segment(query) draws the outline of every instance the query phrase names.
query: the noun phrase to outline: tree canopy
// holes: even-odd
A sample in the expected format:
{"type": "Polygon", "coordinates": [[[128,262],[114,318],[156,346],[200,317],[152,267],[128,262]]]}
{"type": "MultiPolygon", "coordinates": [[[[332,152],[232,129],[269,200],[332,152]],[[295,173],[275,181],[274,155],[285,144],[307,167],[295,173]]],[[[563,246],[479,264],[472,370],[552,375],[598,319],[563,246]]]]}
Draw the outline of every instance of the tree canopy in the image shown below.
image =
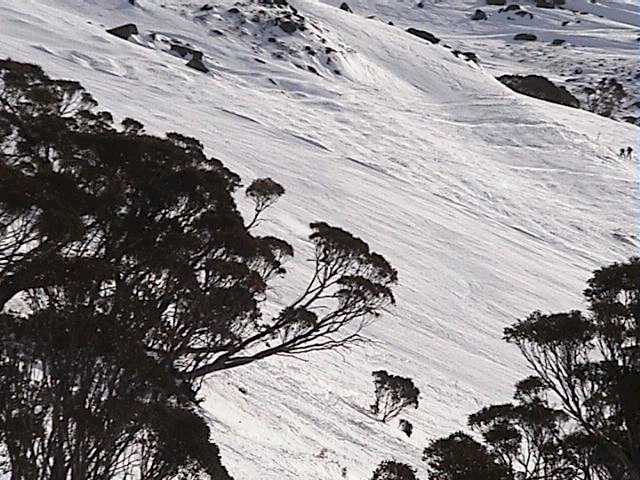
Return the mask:
{"type": "Polygon", "coordinates": [[[206,154],[200,141],[175,132],[159,137],[145,133],[144,124],[129,118],[116,125],[111,114],[97,109],[97,102],[78,82],[50,79],[40,67],[4,59],[0,63],[0,386],[0,455],[8,458],[15,480],[54,478],[109,479],[135,471],[145,479],[160,479],[204,473],[221,480],[228,478],[197,406],[197,394],[203,376],[273,356],[344,347],[363,340],[360,329],[395,301],[391,290],[397,279],[396,271],[363,241],[342,229],[323,222],[312,222],[309,242],[314,246],[313,274],[296,299],[272,316],[262,312],[272,279],[286,274],[285,263],[295,252],[286,241],[256,232],[262,213],[284,194],[284,188],[270,178],[254,180],[245,191],[256,210],[247,223],[234,202],[242,181],[219,160],[206,154]],[[184,425],[189,434],[175,435],[184,425]]]}
{"type": "Polygon", "coordinates": [[[478,475],[479,468],[490,468],[487,478],[527,480],[640,480],[640,346],[638,337],[640,330],[640,259],[635,257],[626,262],[613,264],[595,271],[584,294],[589,308],[587,312],[575,311],[545,314],[537,311],[505,329],[505,339],[519,348],[534,374],[517,383],[514,396],[515,402],[488,406],[469,416],[468,423],[482,438],[482,444],[462,433],[433,441],[424,452],[433,478],[440,480],[455,480],[475,472],[474,478],[486,478],[478,475]]]}

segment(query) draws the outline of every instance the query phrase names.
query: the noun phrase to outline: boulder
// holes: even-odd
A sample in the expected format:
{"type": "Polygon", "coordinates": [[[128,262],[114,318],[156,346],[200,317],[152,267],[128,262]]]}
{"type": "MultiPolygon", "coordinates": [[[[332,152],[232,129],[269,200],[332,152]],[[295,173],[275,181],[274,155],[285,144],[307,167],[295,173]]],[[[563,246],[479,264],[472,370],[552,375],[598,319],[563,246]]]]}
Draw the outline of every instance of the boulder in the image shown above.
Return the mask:
{"type": "Polygon", "coordinates": [[[551,45],[556,46],[563,45],[566,41],[567,40],[561,39],[554,39],[551,43],[551,45]]]}
{"type": "Polygon", "coordinates": [[[171,43],[170,47],[170,51],[182,57],[192,56],[192,58],[196,58],[201,60],[203,56],[202,52],[186,46],[179,44],[175,43],[171,43]]]}
{"type": "Polygon", "coordinates": [[[477,63],[479,63],[479,59],[477,55],[473,52],[461,52],[461,54],[466,60],[471,61],[477,63]]]}
{"type": "Polygon", "coordinates": [[[519,10],[515,12],[515,16],[516,15],[523,18],[527,16],[529,16],[530,19],[533,19],[533,14],[529,12],[527,12],[523,10],[519,10]]]}
{"type": "Polygon", "coordinates": [[[406,31],[411,34],[427,41],[431,43],[436,44],[440,42],[440,39],[434,35],[426,31],[421,30],[413,28],[408,28],[406,31]]]}
{"type": "Polygon", "coordinates": [[[339,8],[344,11],[348,12],[349,13],[353,13],[352,9],[349,6],[346,2],[343,2],[340,6],[339,8]]]}
{"type": "Polygon", "coordinates": [[[516,92],[532,97],[551,102],[575,108],[579,108],[580,104],[579,100],[569,92],[566,88],[558,86],[543,76],[533,75],[522,76],[518,75],[503,75],[497,78],[500,82],[516,92]]]}
{"type": "Polygon", "coordinates": [[[139,33],[136,24],[126,24],[107,30],[107,33],[123,39],[128,40],[132,35],[136,35],[139,33]]]}
{"type": "Polygon", "coordinates": [[[462,57],[463,60],[467,61],[471,61],[478,64],[479,63],[479,59],[475,53],[473,52],[468,51],[464,52],[459,50],[454,50],[453,49],[452,54],[458,58],[462,57]]]}
{"type": "Polygon", "coordinates": [[[202,58],[198,58],[194,57],[187,64],[187,66],[203,73],[205,73],[209,72],[209,70],[204,64],[202,58]]]}
{"type": "Polygon", "coordinates": [[[279,26],[285,33],[292,34],[298,30],[298,25],[294,22],[288,20],[284,20],[284,21],[277,22],[279,26]]]}
{"type": "Polygon", "coordinates": [[[477,9],[474,13],[471,18],[471,20],[477,21],[482,20],[487,20],[487,15],[483,10],[477,9]]]}
{"type": "Polygon", "coordinates": [[[527,33],[519,33],[514,36],[514,40],[521,41],[535,41],[537,40],[537,36],[533,34],[527,33]]]}

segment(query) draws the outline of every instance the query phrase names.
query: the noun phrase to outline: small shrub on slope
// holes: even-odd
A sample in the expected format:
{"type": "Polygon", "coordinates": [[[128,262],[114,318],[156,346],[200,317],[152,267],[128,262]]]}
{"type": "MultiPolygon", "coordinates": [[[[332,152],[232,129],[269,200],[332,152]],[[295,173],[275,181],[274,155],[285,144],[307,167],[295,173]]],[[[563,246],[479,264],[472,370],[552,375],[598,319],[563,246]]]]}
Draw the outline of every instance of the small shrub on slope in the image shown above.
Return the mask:
{"type": "Polygon", "coordinates": [[[373,414],[379,416],[383,423],[399,414],[406,408],[412,407],[417,409],[419,404],[418,399],[420,392],[411,379],[395,375],[391,375],[383,370],[373,372],[375,391],[375,401],[370,407],[373,414]]]}

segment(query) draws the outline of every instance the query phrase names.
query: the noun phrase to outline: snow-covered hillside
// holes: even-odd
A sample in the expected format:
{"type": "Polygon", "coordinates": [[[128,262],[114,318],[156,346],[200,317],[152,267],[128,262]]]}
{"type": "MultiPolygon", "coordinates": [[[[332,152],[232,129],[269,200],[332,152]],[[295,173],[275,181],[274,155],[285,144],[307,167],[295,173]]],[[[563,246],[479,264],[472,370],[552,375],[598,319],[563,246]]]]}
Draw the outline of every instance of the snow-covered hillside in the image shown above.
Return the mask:
{"type": "MultiPolygon", "coordinates": [[[[519,6],[518,10],[495,6],[487,6],[485,1],[471,0],[448,1],[436,0],[424,2],[409,0],[352,0],[348,2],[354,13],[368,16],[403,27],[422,28],[435,34],[454,49],[474,52],[487,72],[497,75],[510,74],[531,74],[544,75],[566,87],[585,103],[584,87],[592,87],[604,77],[614,77],[623,84],[629,94],[623,103],[624,109],[618,117],[640,118],[640,105],[637,101],[640,94],[640,70],[638,66],[640,15],[640,2],[636,0],[567,0],[565,6],[554,9],[536,8],[534,0],[508,1],[510,7],[519,6]],[[514,40],[514,35],[523,33],[534,34],[537,39],[531,42],[514,40]],[[472,21],[473,14],[478,8],[486,15],[486,20],[472,21]]],[[[339,6],[342,0],[327,0],[333,5],[339,6]]]]}
{"type": "MultiPolygon", "coordinates": [[[[372,344],[352,350],[268,361],[211,377],[206,388],[206,403],[225,462],[238,480],[336,480],[345,467],[347,480],[367,480],[380,460],[394,458],[415,465],[425,478],[420,455],[428,439],[464,427],[465,415],[488,403],[508,399],[513,382],[527,372],[517,353],[501,340],[503,327],[534,309],[550,310],[580,307],[583,283],[595,267],[633,255],[640,246],[637,227],[638,194],[633,160],[619,160],[617,150],[637,143],[638,127],[519,95],[497,82],[492,74],[525,72],[532,60],[551,69],[551,61],[532,56],[535,46],[519,46],[528,56],[500,47],[522,27],[491,19],[484,27],[466,18],[481,2],[465,0],[447,2],[425,1],[421,10],[408,0],[352,1],[353,14],[337,9],[338,1],[290,0],[296,11],[251,0],[220,0],[192,2],[181,0],[137,0],[134,7],[126,0],[0,0],[0,57],[41,64],[51,76],[79,80],[108,111],[142,120],[153,133],[176,130],[196,137],[246,181],[270,175],[288,190],[262,227],[292,242],[297,251],[288,275],[270,301],[275,305],[292,295],[310,273],[308,223],[319,219],[341,226],[366,240],[399,270],[397,306],[366,331],[372,344]],[[422,392],[419,409],[406,414],[416,427],[410,440],[393,424],[383,425],[362,412],[372,401],[371,371],[380,369],[413,378],[422,392]],[[185,66],[191,55],[170,44],[201,50],[208,74],[185,66]],[[404,32],[406,27],[426,28],[444,39],[437,46],[404,32]],[[134,22],[139,32],[127,40],[108,34],[105,29],[134,22]],[[453,55],[443,44],[477,53],[484,61],[481,66],[453,55]],[[288,12],[301,29],[286,33],[277,21],[288,12]]],[[[602,43],[579,51],[591,66],[604,50],[632,62],[638,1],[624,0],[594,6],[580,0],[568,0],[568,5],[600,12],[605,18],[571,26],[572,39],[600,39],[602,43]]],[[[548,40],[556,36],[541,22],[531,26],[548,40]]],[[[546,21],[569,12],[544,11],[546,21]]]]}

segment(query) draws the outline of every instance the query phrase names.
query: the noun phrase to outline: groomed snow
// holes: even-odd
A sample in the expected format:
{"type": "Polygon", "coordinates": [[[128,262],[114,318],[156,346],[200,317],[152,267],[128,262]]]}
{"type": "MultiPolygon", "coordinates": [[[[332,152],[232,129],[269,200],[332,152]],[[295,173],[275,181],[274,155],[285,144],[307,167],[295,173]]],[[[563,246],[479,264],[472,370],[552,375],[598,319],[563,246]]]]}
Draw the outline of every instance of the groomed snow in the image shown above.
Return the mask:
{"type": "MultiPolygon", "coordinates": [[[[237,480],[336,480],[346,466],[348,480],[366,480],[380,460],[393,458],[413,464],[425,479],[421,453],[428,440],[465,426],[465,415],[489,403],[508,400],[513,382],[528,373],[516,352],[501,340],[503,326],[535,309],[552,310],[582,307],[580,292],[593,268],[638,253],[637,209],[639,198],[632,161],[617,159],[618,149],[636,143],[638,127],[518,95],[499,84],[484,68],[456,58],[444,46],[434,46],[404,32],[407,3],[388,0],[384,9],[405,22],[401,29],[357,13],[364,1],[354,2],[355,15],[316,0],[291,0],[314,28],[289,36],[275,27],[266,31],[250,22],[239,24],[226,12],[233,0],[208,2],[216,9],[206,18],[198,18],[200,3],[171,0],[140,0],[135,8],[125,0],[0,0],[0,56],[40,64],[52,76],[78,80],[112,113],[141,119],[152,133],[174,130],[200,138],[206,149],[248,180],[269,175],[287,188],[287,195],[269,214],[263,228],[295,244],[296,256],[270,303],[282,305],[309,277],[308,223],[319,219],[344,227],[367,241],[400,271],[397,306],[366,331],[373,343],[353,350],[268,361],[211,377],[204,394],[224,460],[237,480]],[[379,369],[411,377],[421,390],[420,408],[405,415],[416,427],[410,440],[399,431],[395,421],[385,426],[362,412],[372,401],[371,371],[379,369]],[[210,74],[198,73],[151,41],[151,32],[187,42],[203,51],[210,74]],[[306,45],[332,45],[337,74],[301,50],[306,45]],[[104,29],[131,22],[137,24],[141,34],[129,42],[110,35],[104,29]],[[297,68],[295,64],[315,66],[319,75],[297,68]],[[276,47],[267,43],[269,35],[279,38],[276,47]],[[273,49],[286,53],[279,60],[273,49]]],[[[459,1],[449,10],[427,2],[421,12],[432,21],[440,12],[472,10],[475,2],[459,1]]],[[[610,2],[613,18],[638,2],[610,2]]],[[[456,42],[473,41],[474,32],[457,26],[456,42]]],[[[447,18],[441,16],[438,29],[424,28],[444,36],[447,18]]]]}

